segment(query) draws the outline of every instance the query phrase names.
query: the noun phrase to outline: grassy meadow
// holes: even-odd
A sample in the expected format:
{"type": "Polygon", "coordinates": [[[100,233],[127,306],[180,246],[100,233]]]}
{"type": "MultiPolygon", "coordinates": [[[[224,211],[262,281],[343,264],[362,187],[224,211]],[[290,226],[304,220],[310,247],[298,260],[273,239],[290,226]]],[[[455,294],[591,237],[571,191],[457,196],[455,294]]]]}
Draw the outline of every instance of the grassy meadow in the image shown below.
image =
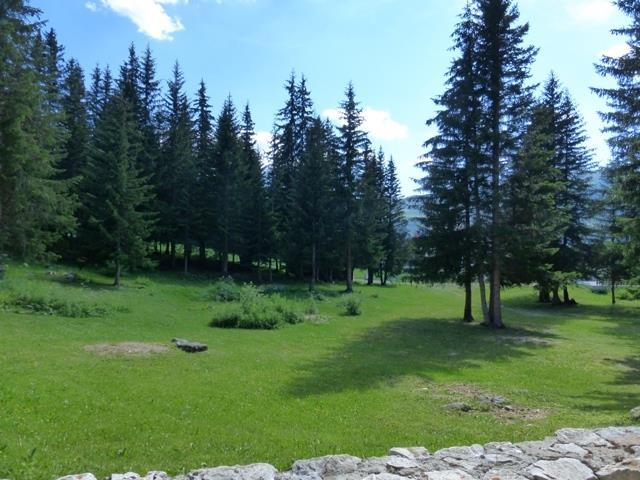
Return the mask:
{"type": "Polygon", "coordinates": [[[86,470],[102,476],[115,472],[161,469],[175,474],[198,467],[264,461],[285,469],[296,459],[342,452],[362,456],[383,455],[390,447],[420,445],[433,449],[459,444],[536,439],[568,426],[591,427],[629,423],[628,410],[640,404],[640,307],[630,301],[611,307],[608,296],[574,288],[580,307],[558,308],[537,305],[533,288],[505,289],[505,318],[510,329],[498,332],[459,323],[463,294],[457,287],[399,285],[385,288],[358,286],[363,314],[353,317],[343,315],[341,285],[320,287],[321,298],[312,302],[304,285],[282,285],[279,293],[299,312],[314,312],[305,323],[268,331],[211,328],[210,324],[218,310],[230,307],[210,299],[211,280],[159,273],[127,277],[119,292],[110,287],[110,278],[82,270],[82,280],[66,282],[63,267],[46,268],[11,265],[0,289],[0,363],[0,478],[49,479],[86,470]],[[475,405],[482,393],[507,397],[510,409],[479,409],[463,414],[443,407],[459,400],[475,405]],[[208,353],[188,355],[170,345],[175,336],[209,344],[208,353]],[[108,345],[122,342],[156,345],[158,350],[143,354],[109,350],[108,345]]]}

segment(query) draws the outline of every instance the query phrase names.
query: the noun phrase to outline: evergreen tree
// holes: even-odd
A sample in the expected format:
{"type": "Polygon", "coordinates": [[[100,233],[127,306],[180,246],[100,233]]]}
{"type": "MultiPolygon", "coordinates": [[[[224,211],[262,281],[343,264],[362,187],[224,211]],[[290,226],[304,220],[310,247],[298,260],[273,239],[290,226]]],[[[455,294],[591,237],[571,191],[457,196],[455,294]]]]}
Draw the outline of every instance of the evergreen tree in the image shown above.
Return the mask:
{"type": "Polygon", "coordinates": [[[595,226],[595,245],[593,249],[594,260],[592,260],[596,277],[610,287],[611,301],[614,306],[617,302],[616,291],[617,287],[622,281],[631,278],[635,261],[631,265],[625,261],[625,250],[629,241],[624,231],[624,220],[627,216],[624,203],[620,199],[620,194],[616,180],[616,173],[615,168],[610,166],[601,171],[602,184],[599,192],[598,209],[595,226]]]}
{"type": "Polygon", "coordinates": [[[294,218],[295,231],[299,232],[303,255],[309,260],[304,263],[310,267],[310,289],[314,290],[319,277],[320,259],[324,250],[330,247],[327,241],[327,228],[331,226],[332,175],[332,165],[328,152],[325,126],[320,118],[316,118],[307,133],[307,139],[305,151],[295,179],[294,199],[296,208],[294,218]]]}
{"type": "Polygon", "coordinates": [[[234,253],[238,242],[238,199],[239,169],[242,153],[240,142],[236,110],[230,96],[225,101],[218,119],[214,137],[215,141],[213,164],[215,170],[214,191],[214,206],[216,214],[214,236],[214,247],[220,259],[222,275],[229,275],[229,256],[234,253]]]}
{"type": "Polygon", "coordinates": [[[136,118],[132,108],[122,92],[118,91],[108,101],[99,119],[85,182],[86,186],[84,204],[87,211],[88,222],[83,232],[83,239],[91,254],[92,260],[114,263],[114,286],[119,287],[121,283],[121,274],[124,267],[137,267],[143,265],[145,258],[145,244],[151,225],[150,217],[143,207],[148,203],[149,188],[136,165],[139,145],[139,132],[136,118]]]}
{"type": "Polygon", "coordinates": [[[363,152],[367,142],[366,134],[362,129],[363,120],[361,107],[355,98],[355,92],[351,82],[346,89],[346,98],[341,104],[342,124],[339,128],[339,151],[340,155],[339,176],[340,184],[338,194],[343,216],[341,231],[344,239],[345,250],[346,288],[347,293],[353,292],[354,257],[356,245],[356,227],[358,207],[358,198],[357,193],[358,185],[363,169],[363,152]]]}
{"type": "Polygon", "coordinates": [[[488,325],[493,328],[503,328],[501,301],[501,291],[503,280],[503,262],[506,254],[505,241],[509,233],[504,220],[504,182],[512,166],[514,156],[521,146],[532,102],[532,87],[528,84],[531,66],[537,53],[535,47],[523,45],[529,29],[529,24],[518,24],[519,10],[512,0],[476,0],[477,44],[476,64],[478,68],[478,82],[482,108],[480,135],[482,139],[482,151],[486,153],[486,161],[490,171],[488,189],[482,196],[488,222],[488,234],[490,290],[488,325]]]}
{"type": "Polygon", "coordinates": [[[616,87],[595,89],[596,93],[607,100],[608,111],[600,114],[607,124],[605,132],[609,134],[609,143],[613,158],[613,175],[615,186],[624,205],[624,216],[621,220],[625,234],[630,239],[625,246],[625,255],[630,264],[634,264],[634,273],[638,275],[637,259],[640,255],[640,145],[639,137],[640,127],[640,49],[640,4],[634,0],[615,0],[615,4],[629,19],[629,25],[613,30],[614,34],[624,38],[629,49],[628,53],[619,57],[604,57],[597,69],[601,75],[612,78],[616,83],[616,87]]]}
{"type": "Polygon", "coordinates": [[[164,110],[162,114],[164,125],[162,149],[163,165],[163,180],[165,189],[164,206],[164,229],[171,241],[171,260],[174,265],[176,254],[176,243],[181,240],[184,250],[184,274],[188,273],[189,261],[191,252],[192,230],[195,222],[194,215],[194,208],[196,204],[196,198],[195,183],[196,179],[195,162],[192,149],[193,143],[191,113],[187,96],[184,91],[184,78],[177,61],[174,66],[172,78],[168,83],[168,90],[165,100],[164,110]]]}
{"type": "MultiPolygon", "coordinates": [[[[401,273],[409,257],[408,246],[406,235],[406,219],[400,183],[392,156],[383,172],[383,196],[384,206],[382,248],[382,256],[380,278],[382,286],[386,285],[390,277],[401,273]]],[[[384,158],[381,154],[379,162],[384,166],[384,158]]]]}
{"type": "Polygon", "coordinates": [[[48,247],[73,230],[75,222],[71,214],[73,205],[67,193],[67,182],[58,180],[60,172],[56,168],[64,139],[60,123],[60,112],[46,88],[53,78],[43,66],[44,52],[37,19],[40,12],[20,0],[0,4],[0,53],[3,59],[0,69],[0,214],[0,250],[25,258],[42,258],[46,256],[48,247]]]}
{"type": "Polygon", "coordinates": [[[477,275],[480,281],[482,307],[485,313],[484,276],[486,260],[484,244],[485,230],[483,215],[487,178],[487,164],[482,152],[479,126],[482,110],[478,80],[479,67],[476,63],[478,27],[469,3],[464,10],[454,33],[454,48],[458,53],[448,72],[447,91],[434,101],[439,108],[437,115],[427,123],[436,126],[439,132],[425,143],[427,154],[419,166],[426,174],[419,184],[422,192],[418,199],[423,215],[421,219],[422,233],[417,240],[417,261],[413,274],[419,279],[429,281],[457,281],[465,286],[464,321],[473,322],[472,307],[472,279],[477,275]]]}
{"type": "Polygon", "coordinates": [[[380,272],[383,255],[383,240],[386,228],[385,222],[384,173],[384,156],[378,157],[367,141],[363,153],[363,170],[358,186],[358,210],[356,224],[358,249],[356,263],[367,269],[367,282],[369,286],[373,284],[376,272],[380,272]]]}
{"type": "Polygon", "coordinates": [[[264,178],[260,155],[257,148],[255,138],[255,126],[248,103],[243,113],[240,129],[240,135],[241,161],[239,165],[239,201],[238,205],[239,247],[239,252],[241,264],[250,268],[257,261],[259,275],[261,275],[261,265],[269,248],[269,229],[268,213],[266,207],[264,178]]]}
{"type": "Polygon", "coordinates": [[[87,115],[87,109],[85,85],[83,72],[78,62],[73,59],[67,63],[63,88],[64,95],[62,101],[64,116],[63,124],[67,132],[67,138],[64,149],[64,155],[60,164],[64,178],[73,179],[78,179],[86,167],[90,137],[90,133],[87,115]]]}
{"type": "Polygon", "coordinates": [[[213,138],[214,121],[205,84],[201,80],[195,103],[195,136],[194,155],[196,176],[195,181],[195,188],[196,194],[195,207],[196,213],[195,217],[194,234],[199,244],[200,260],[206,261],[206,245],[213,237],[213,227],[215,223],[215,211],[214,206],[215,170],[213,164],[214,143],[213,138]]]}

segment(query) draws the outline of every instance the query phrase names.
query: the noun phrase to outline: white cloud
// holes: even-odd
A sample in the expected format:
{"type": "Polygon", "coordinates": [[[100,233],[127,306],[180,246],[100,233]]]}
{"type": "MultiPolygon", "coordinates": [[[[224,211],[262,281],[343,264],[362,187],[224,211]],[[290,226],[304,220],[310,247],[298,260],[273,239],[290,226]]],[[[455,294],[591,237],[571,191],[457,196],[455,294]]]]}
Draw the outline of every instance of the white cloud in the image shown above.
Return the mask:
{"type": "Polygon", "coordinates": [[[600,56],[604,56],[614,58],[619,58],[629,53],[631,49],[628,44],[618,44],[613,46],[602,52],[600,56]]]}
{"type": "Polygon", "coordinates": [[[254,138],[261,152],[268,152],[270,149],[273,136],[270,132],[264,131],[259,131],[255,133],[254,138]]]}
{"type": "MultiPolygon", "coordinates": [[[[375,139],[388,141],[406,139],[409,135],[409,130],[407,126],[392,119],[390,112],[381,110],[377,110],[370,107],[365,107],[362,113],[364,120],[363,125],[363,129],[375,139]]],[[[342,113],[340,109],[328,109],[322,112],[322,116],[326,117],[339,124],[342,124],[342,113]]]]}
{"type": "MultiPolygon", "coordinates": [[[[172,34],[185,29],[180,20],[176,17],[169,15],[165,9],[165,5],[175,5],[181,3],[188,3],[188,0],[101,0],[101,5],[129,19],[137,26],[139,31],[157,40],[173,40],[172,34]]],[[[84,6],[93,11],[97,10],[97,4],[92,1],[88,1],[84,6]]]]}
{"type": "Polygon", "coordinates": [[[605,22],[611,18],[616,12],[616,8],[610,0],[580,0],[571,4],[566,7],[569,14],[576,23],[600,23],[605,22]]]}

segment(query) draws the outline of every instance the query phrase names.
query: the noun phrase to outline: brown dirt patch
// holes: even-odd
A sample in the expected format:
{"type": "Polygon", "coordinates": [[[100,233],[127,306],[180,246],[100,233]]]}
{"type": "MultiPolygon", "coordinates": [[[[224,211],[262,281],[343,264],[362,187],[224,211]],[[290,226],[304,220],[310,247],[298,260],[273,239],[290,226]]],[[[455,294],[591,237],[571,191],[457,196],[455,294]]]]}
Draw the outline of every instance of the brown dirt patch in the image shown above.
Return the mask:
{"type": "Polygon", "coordinates": [[[158,354],[167,353],[171,350],[169,346],[164,344],[156,343],[130,342],[124,342],[120,343],[110,343],[87,345],[84,348],[85,351],[102,356],[116,356],[120,355],[127,356],[147,356],[153,354],[158,354]]]}

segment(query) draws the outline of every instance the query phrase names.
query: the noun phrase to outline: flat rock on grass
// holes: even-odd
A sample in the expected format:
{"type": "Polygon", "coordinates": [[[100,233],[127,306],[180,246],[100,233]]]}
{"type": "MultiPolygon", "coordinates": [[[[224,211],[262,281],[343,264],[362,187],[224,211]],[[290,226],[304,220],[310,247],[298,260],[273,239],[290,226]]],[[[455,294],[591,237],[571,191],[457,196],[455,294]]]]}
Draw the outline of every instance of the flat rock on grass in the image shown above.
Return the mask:
{"type": "Polygon", "coordinates": [[[189,353],[199,353],[208,350],[208,346],[205,344],[196,342],[192,342],[188,340],[175,338],[172,341],[179,349],[189,353]]]}
{"type": "Polygon", "coordinates": [[[578,460],[566,458],[562,458],[554,461],[541,461],[537,462],[525,471],[535,480],[597,480],[592,470],[578,460]]]}
{"type": "Polygon", "coordinates": [[[88,352],[103,356],[114,355],[137,356],[144,356],[154,354],[168,353],[170,349],[167,345],[158,343],[128,342],[124,342],[120,343],[109,343],[90,345],[85,346],[84,350],[88,352]]]}

